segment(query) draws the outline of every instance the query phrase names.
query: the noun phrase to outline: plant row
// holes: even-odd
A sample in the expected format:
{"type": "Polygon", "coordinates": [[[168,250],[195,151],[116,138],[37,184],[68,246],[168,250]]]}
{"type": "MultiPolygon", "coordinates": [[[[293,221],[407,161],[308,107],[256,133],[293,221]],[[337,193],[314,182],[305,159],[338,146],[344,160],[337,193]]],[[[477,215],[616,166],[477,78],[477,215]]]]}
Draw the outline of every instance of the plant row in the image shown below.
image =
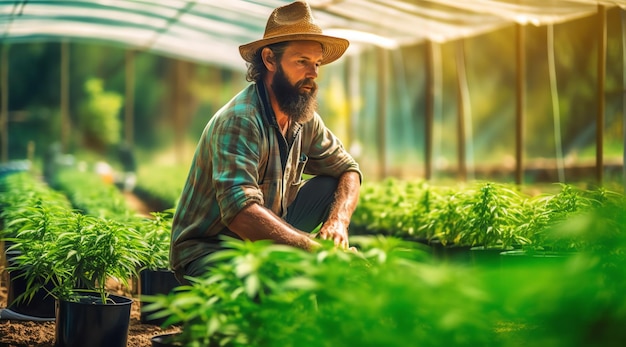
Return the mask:
{"type": "Polygon", "coordinates": [[[137,212],[132,210],[128,205],[125,197],[115,185],[111,184],[105,184],[100,176],[94,172],[77,170],[72,168],[63,168],[56,172],[51,188],[57,190],[66,195],[74,208],[79,210],[84,214],[119,220],[124,219],[133,219],[137,212]]]}
{"type": "MultiPolygon", "coordinates": [[[[50,294],[57,298],[68,298],[76,289],[88,289],[97,291],[106,298],[106,281],[110,276],[125,284],[143,269],[167,268],[168,263],[170,219],[168,213],[154,213],[152,218],[130,216],[126,211],[114,218],[113,211],[98,209],[75,209],[65,195],[52,189],[29,173],[24,172],[7,176],[2,179],[0,198],[3,226],[0,237],[7,245],[7,253],[12,256],[11,270],[20,269],[30,288],[23,296],[32,296],[40,288],[50,288],[50,294]],[[88,215],[85,210],[98,213],[88,215]]],[[[92,185],[80,186],[81,180],[76,179],[77,189],[87,190],[94,189],[92,185]]],[[[94,205],[98,202],[97,195],[92,197],[94,205]]],[[[99,198],[106,201],[106,195],[99,198]]]]}
{"type": "MultiPolygon", "coordinates": [[[[623,297],[626,287],[626,205],[620,195],[603,191],[582,191],[564,186],[560,192],[545,198],[547,204],[561,201],[563,214],[549,217],[543,228],[527,239],[536,244],[550,231],[551,235],[565,235],[586,247],[556,263],[492,268],[463,267],[434,262],[420,244],[380,233],[376,236],[353,236],[350,241],[359,248],[359,252],[344,252],[323,241],[323,248],[313,252],[261,242],[226,240],[228,249],[213,254],[213,264],[204,276],[190,279],[193,285],[180,287],[169,294],[141,298],[151,304],[145,309],[165,319],[164,326],[175,324],[183,327],[178,339],[186,346],[337,346],[352,345],[375,346],[545,346],[618,346],[625,340],[626,308],[623,297]]],[[[123,281],[149,265],[153,241],[147,235],[158,219],[132,218],[124,213],[117,218],[96,208],[96,216],[74,210],[67,198],[28,174],[13,174],[0,180],[3,229],[2,239],[9,241],[33,286],[42,286],[35,274],[56,285],[53,294],[62,297],[78,288],[94,289],[105,296],[103,283],[108,275],[123,281]]],[[[377,206],[411,206],[411,192],[429,202],[427,211],[441,210],[437,201],[452,198],[437,189],[421,184],[395,182],[385,187],[403,197],[382,194],[380,203],[368,195],[370,186],[364,186],[362,201],[377,206]]],[[[402,223],[386,221],[378,212],[376,222],[366,224],[370,230],[413,230],[412,237],[427,229],[421,221],[414,229],[402,229],[414,220],[406,216],[402,223]]],[[[490,196],[499,185],[484,183],[452,196],[490,196]]],[[[76,189],[94,189],[89,185],[81,188],[76,177],[76,189]]],[[[429,237],[439,237],[444,234],[431,231],[429,237]]],[[[511,196],[524,196],[511,189],[511,196]]],[[[501,219],[489,219],[493,225],[501,219]]],[[[486,211],[495,210],[487,204],[486,211]]]]}
{"type": "Polygon", "coordinates": [[[84,214],[98,216],[107,219],[113,219],[138,230],[147,243],[150,258],[145,262],[144,268],[153,270],[169,268],[169,256],[171,221],[173,214],[173,209],[151,212],[149,218],[141,216],[126,203],[126,199],[121,191],[111,184],[104,184],[101,178],[96,173],[69,169],[58,171],[55,181],[55,189],[61,192],[68,197],[73,207],[78,209],[84,214]]]}
{"type": "Polygon", "coordinates": [[[560,184],[557,192],[532,195],[521,192],[517,186],[492,182],[477,182],[465,185],[451,186],[435,186],[423,181],[402,181],[394,179],[388,179],[382,182],[366,183],[362,187],[360,200],[352,219],[352,234],[379,234],[395,236],[405,239],[428,242],[437,241],[445,245],[494,247],[503,248],[520,247],[529,249],[575,250],[585,246],[580,239],[561,234],[556,235],[551,231],[559,224],[577,215],[607,204],[619,204],[625,202],[622,194],[604,189],[583,189],[567,184],[560,184]]]}
{"type": "Polygon", "coordinates": [[[168,209],[176,206],[180,197],[186,177],[188,173],[188,165],[171,165],[145,164],[139,167],[137,175],[138,180],[134,193],[142,199],[152,205],[157,206],[164,207],[168,209]],[[157,175],[153,174],[156,172],[160,173],[157,175]]]}
{"type": "MultiPolygon", "coordinates": [[[[553,262],[529,263],[496,267],[468,267],[431,261],[430,255],[419,244],[388,236],[354,236],[350,241],[359,247],[359,253],[338,250],[327,244],[320,250],[312,252],[261,242],[228,241],[228,249],[215,253],[211,260],[213,264],[204,276],[190,279],[193,284],[178,288],[169,294],[145,298],[151,303],[148,307],[167,319],[164,325],[175,324],[182,326],[182,333],[174,338],[184,346],[282,346],[328,347],[333,346],[483,346],[502,347],[525,346],[579,347],[586,346],[620,346],[626,339],[626,304],[622,298],[626,288],[626,254],[622,251],[626,245],[626,208],[612,204],[610,209],[593,209],[575,218],[576,233],[582,238],[595,240],[595,246],[553,262]]],[[[565,224],[555,229],[573,227],[565,224]]]]}

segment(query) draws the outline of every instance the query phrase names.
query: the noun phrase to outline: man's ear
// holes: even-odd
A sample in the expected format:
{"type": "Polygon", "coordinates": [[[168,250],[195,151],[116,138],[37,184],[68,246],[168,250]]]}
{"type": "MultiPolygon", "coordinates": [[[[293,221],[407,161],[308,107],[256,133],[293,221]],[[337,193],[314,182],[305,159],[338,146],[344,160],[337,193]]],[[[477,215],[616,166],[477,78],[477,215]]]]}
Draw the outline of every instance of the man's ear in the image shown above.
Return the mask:
{"type": "Polygon", "coordinates": [[[275,55],[270,48],[266,47],[264,47],[261,52],[261,56],[264,63],[268,71],[276,71],[276,64],[277,64],[275,55]]]}

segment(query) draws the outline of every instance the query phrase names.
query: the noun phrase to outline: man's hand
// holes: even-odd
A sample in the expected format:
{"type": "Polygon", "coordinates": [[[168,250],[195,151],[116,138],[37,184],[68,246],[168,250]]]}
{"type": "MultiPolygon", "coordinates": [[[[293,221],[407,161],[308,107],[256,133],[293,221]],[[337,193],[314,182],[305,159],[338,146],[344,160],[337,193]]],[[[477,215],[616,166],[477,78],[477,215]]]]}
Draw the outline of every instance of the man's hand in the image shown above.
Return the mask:
{"type": "Polygon", "coordinates": [[[350,219],[358,201],[360,185],[360,178],[357,172],[346,172],[340,176],[334,201],[331,207],[328,218],[323,224],[318,234],[321,239],[333,241],[336,247],[347,250],[349,249],[348,230],[350,219]]]}
{"type": "Polygon", "coordinates": [[[342,223],[332,223],[326,222],[320,229],[318,235],[321,239],[326,240],[332,240],[336,246],[346,250],[349,246],[347,227],[343,226],[342,223]]]}

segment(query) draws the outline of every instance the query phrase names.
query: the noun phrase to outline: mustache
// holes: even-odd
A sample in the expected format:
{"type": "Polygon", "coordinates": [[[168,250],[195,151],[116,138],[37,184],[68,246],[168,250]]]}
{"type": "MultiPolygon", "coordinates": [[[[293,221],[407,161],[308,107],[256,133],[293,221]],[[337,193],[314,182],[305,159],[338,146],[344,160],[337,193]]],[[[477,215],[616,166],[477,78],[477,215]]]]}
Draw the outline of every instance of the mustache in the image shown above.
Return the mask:
{"type": "Polygon", "coordinates": [[[306,78],[302,80],[297,82],[295,86],[297,90],[298,89],[302,87],[310,87],[312,90],[313,91],[317,90],[317,86],[318,87],[315,81],[311,78],[306,78]]]}

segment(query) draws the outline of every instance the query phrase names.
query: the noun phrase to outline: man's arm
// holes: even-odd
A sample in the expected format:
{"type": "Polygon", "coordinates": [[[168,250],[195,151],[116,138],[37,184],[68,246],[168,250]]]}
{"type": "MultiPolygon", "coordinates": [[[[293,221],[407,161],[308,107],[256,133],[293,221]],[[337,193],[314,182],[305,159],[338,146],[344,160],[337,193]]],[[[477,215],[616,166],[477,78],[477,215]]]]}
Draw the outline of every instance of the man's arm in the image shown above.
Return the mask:
{"type": "Polygon", "coordinates": [[[318,235],[323,239],[329,239],[334,241],[335,245],[347,249],[349,248],[348,235],[348,229],[352,215],[358,203],[360,188],[360,176],[358,172],[353,171],[344,172],[340,177],[332,206],[331,207],[328,218],[323,224],[318,235]]]}
{"type": "Polygon", "coordinates": [[[228,226],[230,230],[238,235],[242,238],[254,241],[267,239],[272,240],[276,243],[288,245],[307,250],[311,250],[320,244],[312,239],[310,234],[298,230],[294,228],[277,216],[270,210],[256,203],[252,203],[247,206],[236,215],[228,226]]]}

